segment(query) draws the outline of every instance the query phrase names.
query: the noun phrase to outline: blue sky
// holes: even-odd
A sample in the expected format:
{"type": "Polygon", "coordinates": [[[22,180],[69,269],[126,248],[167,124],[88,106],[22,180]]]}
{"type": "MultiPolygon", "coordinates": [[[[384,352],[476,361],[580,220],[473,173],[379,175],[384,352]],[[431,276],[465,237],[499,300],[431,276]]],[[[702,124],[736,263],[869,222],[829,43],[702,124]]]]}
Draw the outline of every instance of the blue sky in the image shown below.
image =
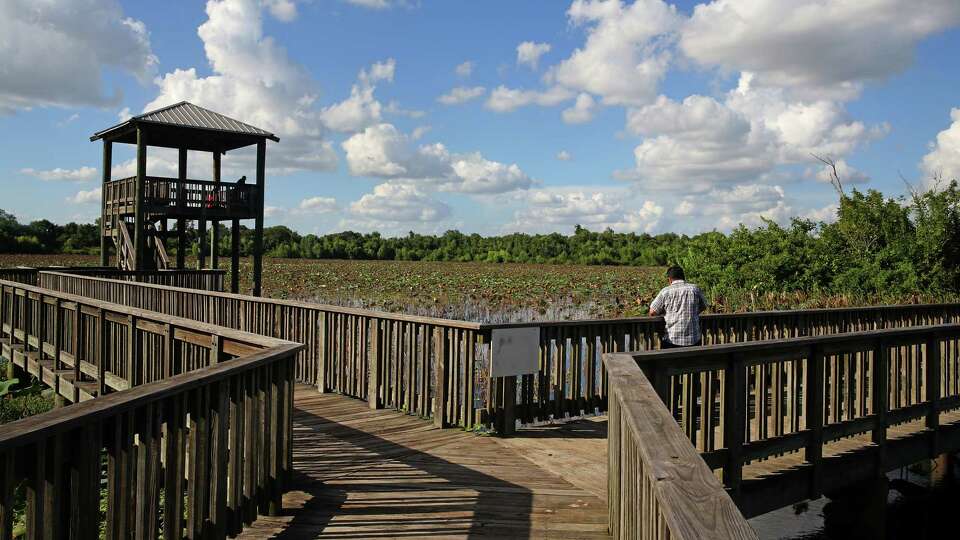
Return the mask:
{"type": "MultiPolygon", "coordinates": [[[[286,224],[302,232],[325,233],[348,229],[399,234],[453,229],[483,233],[571,231],[575,225],[638,232],[695,232],[799,216],[831,220],[837,198],[814,154],[834,159],[846,188],[875,188],[895,196],[905,191],[899,175],[925,186],[933,175],[960,177],[960,31],[960,2],[929,0],[922,9],[904,0],[766,0],[669,3],[660,0],[563,2],[340,0],[220,0],[170,3],[99,0],[11,0],[0,7],[0,76],[0,186],[5,196],[1,207],[25,220],[90,221],[98,214],[100,145],[88,142],[89,135],[133,115],[184,99],[278,133],[282,142],[268,146],[268,224],[286,224]]],[[[251,174],[249,152],[225,157],[226,179],[251,174]]],[[[132,149],[115,150],[114,177],[130,175],[132,149]]],[[[162,152],[151,154],[150,174],[170,175],[173,161],[162,152]]],[[[191,177],[209,178],[210,155],[191,155],[191,177]]]]}

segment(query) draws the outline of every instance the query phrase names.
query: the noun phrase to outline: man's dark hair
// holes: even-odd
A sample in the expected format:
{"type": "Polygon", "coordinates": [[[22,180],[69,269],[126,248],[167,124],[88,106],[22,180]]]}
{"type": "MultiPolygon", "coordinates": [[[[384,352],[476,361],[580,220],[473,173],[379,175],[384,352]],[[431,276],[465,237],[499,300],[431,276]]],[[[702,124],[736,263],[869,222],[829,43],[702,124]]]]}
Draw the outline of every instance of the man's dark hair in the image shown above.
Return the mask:
{"type": "Polygon", "coordinates": [[[684,271],[680,266],[670,266],[667,271],[667,277],[673,280],[685,280],[685,276],[684,271]]]}

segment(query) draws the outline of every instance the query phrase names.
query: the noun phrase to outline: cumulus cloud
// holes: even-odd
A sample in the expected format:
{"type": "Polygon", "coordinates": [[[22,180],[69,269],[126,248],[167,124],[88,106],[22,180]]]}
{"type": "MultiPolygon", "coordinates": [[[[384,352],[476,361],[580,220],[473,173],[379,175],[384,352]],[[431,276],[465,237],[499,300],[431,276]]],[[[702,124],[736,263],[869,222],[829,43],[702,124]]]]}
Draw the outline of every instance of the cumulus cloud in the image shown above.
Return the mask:
{"type": "Polygon", "coordinates": [[[671,56],[668,46],[670,42],[669,36],[678,28],[682,21],[675,8],[660,0],[637,0],[628,6],[619,1],[575,0],[567,11],[571,24],[587,28],[587,38],[584,46],[575,50],[571,56],[550,69],[549,79],[567,88],[600,96],[605,105],[643,105],[656,97],[658,85],[665,75],[671,56]]]}
{"type": "Polygon", "coordinates": [[[263,0],[269,10],[272,16],[281,21],[286,22],[290,22],[296,19],[298,15],[296,4],[290,0],[263,0]]]}
{"type": "Polygon", "coordinates": [[[455,105],[464,103],[480,97],[484,95],[486,90],[483,86],[467,87],[460,86],[452,89],[447,93],[442,95],[437,98],[438,102],[445,105],[455,105]]]}
{"type": "Polygon", "coordinates": [[[461,77],[468,77],[472,74],[475,64],[471,61],[468,60],[456,66],[455,71],[456,74],[461,77]]]}
{"type": "Polygon", "coordinates": [[[573,107],[565,109],[562,113],[562,118],[565,123],[572,124],[577,124],[589,122],[594,116],[596,105],[594,100],[589,94],[581,93],[578,96],[573,107]]]}
{"type": "Polygon", "coordinates": [[[696,229],[697,220],[708,218],[708,222],[720,230],[729,230],[741,224],[751,227],[762,225],[764,218],[780,223],[785,223],[790,219],[793,210],[787,203],[784,191],[780,186],[760,184],[741,184],[723,188],[714,188],[704,195],[684,198],[674,209],[674,214],[683,218],[677,222],[682,228],[687,222],[686,228],[696,229]]]}
{"type": "Polygon", "coordinates": [[[518,108],[534,104],[542,106],[553,106],[573,98],[574,93],[564,88],[555,86],[544,91],[515,89],[501,85],[492,91],[485,104],[486,108],[496,112],[510,112],[518,108]]]}
{"type": "Polygon", "coordinates": [[[623,232],[650,232],[656,228],[663,213],[663,207],[652,201],[634,202],[628,194],[618,190],[587,190],[580,188],[546,188],[529,191],[523,199],[524,204],[515,214],[513,222],[505,226],[504,230],[537,233],[560,232],[569,233],[577,224],[595,230],[609,228],[623,232]]]}
{"type": "Polygon", "coordinates": [[[952,123],[945,129],[937,134],[935,141],[930,143],[929,151],[922,159],[920,166],[929,181],[938,176],[946,180],[960,180],[960,108],[953,108],[950,113],[952,123]]]}
{"type": "Polygon", "coordinates": [[[557,159],[561,161],[569,161],[573,159],[573,157],[569,152],[565,150],[561,150],[556,156],[557,159]]]}
{"type": "MultiPolygon", "coordinates": [[[[350,133],[359,131],[369,126],[380,122],[383,107],[379,101],[374,97],[375,83],[382,81],[392,82],[395,72],[395,60],[391,58],[383,62],[377,62],[370,67],[369,71],[365,69],[361,70],[358,76],[358,82],[352,86],[350,97],[341,102],[333,104],[322,109],[320,117],[325,125],[331,130],[350,133]]],[[[400,110],[398,105],[393,112],[400,110]]]]}
{"type": "MultiPolygon", "coordinates": [[[[211,0],[206,5],[207,20],[197,29],[213,74],[205,77],[199,76],[194,68],[174,70],[157,79],[160,94],[143,109],[150,110],[186,100],[276,133],[284,142],[271,148],[266,162],[272,173],[287,173],[305,170],[331,170],[336,168],[337,157],[330,142],[325,139],[326,131],[321,112],[314,106],[317,96],[316,85],[302,66],[290,60],[285,49],[263,31],[263,4],[255,0],[211,0]]],[[[366,74],[367,80],[381,80],[392,74],[392,67],[379,67],[366,74]]],[[[240,151],[250,161],[253,153],[240,151]]],[[[365,95],[361,91],[357,99],[362,101],[365,95]]]]}
{"type": "Polygon", "coordinates": [[[378,10],[388,9],[397,5],[403,5],[406,3],[402,0],[345,0],[349,3],[356,6],[378,10]]]}
{"type": "Polygon", "coordinates": [[[415,119],[419,119],[426,115],[426,112],[422,110],[412,109],[406,109],[400,106],[400,104],[395,100],[391,100],[383,110],[387,114],[403,116],[415,119]]]}
{"type": "Polygon", "coordinates": [[[45,170],[39,170],[32,168],[24,168],[20,170],[21,173],[47,181],[68,181],[79,182],[88,181],[96,178],[99,171],[95,167],[84,166],[74,169],[57,168],[45,170]]]}
{"type": "Polygon", "coordinates": [[[785,2],[781,0],[760,0],[745,2],[730,0],[716,0],[696,6],[680,33],[680,47],[686,55],[705,65],[755,73],[759,84],[790,88],[804,98],[849,98],[858,93],[864,81],[881,79],[902,71],[912,62],[917,41],[960,22],[960,4],[954,0],[931,0],[923,3],[922,10],[908,0],[814,0],[803,2],[785,2]]]}
{"type": "Polygon", "coordinates": [[[526,41],[519,44],[516,49],[517,55],[517,64],[527,66],[534,70],[538,68],[539,61],[542,56],[551,50],[551,45],[547,43],[538,43],[530,41],[526,41]]]}
{"type": "Polygon", "coordinates": [[[515,164],[506,164],[486,159],[478,152],[462,154],[451,153],[443,144],[437,143],[416,146],[414,138],[403,133],[391,124],[379,124],[354,135],[342,143],[350,173],[355,176],[367,176],[414,181],[431,185],[443,191],[477,194],[493,194],[529,188],[534,181],[515,164]]]}
{"type": "Polygon", "coordinates": [[[89,204],[100,203],[101,199],[101,188],[96,188],[91,190],[82,190],[67,198],[67,202],[74,204],[89,204]]]}
{"type": "Polygon", "coordinates": [[[372,193],[366,194],[350,205],[349,210],[352,215],[359,218],[381,222],[399,222],[408,223],[437,221],[447,218],[450,214],[450,208],[445,203],[431,198],[415,185],[407,182],[397,181],[388,181],[375,187],[372,193]]]}
{"type": "MultiPolygon", "coordinates": [[[[850,165],[843,159],[835,160],[836,173],[843,185],[857,184],[869,182],[870,178],[867,174],[850,165]]],[[[814,172],[810,171],[810,176],[821,182],[829,183],[833,181],[833,168],[827,165],[824,165],[814,172]]]]}
{"type": "Polygon", "coordinates": [[[151,48],[148,31],[142,22],[126,16],[116,0],[50,0],[43,2],[28,0],[6,0],[0,3],[0,75],[0,114],[7,114],[37,106],[116,106],[123,97],[118,89],[107,90],[104,86],[104,72],[115,71],[131,75],[142,82],[150,81],[158,61],[151,48]]]}
{"type": "Polygon", "coordinates": [[[316,196],[303,199],[299,204],[297,209],[302,213],[316,214],[320,214],[336,212],[338,209],[336,198],[316,196]]]}
{"type": "MultiPolygon", "coordinates": [[[[627,115],[627,131],[646,138],[634,149],[635,169],[616,172],[617,177],[639,181],[646,187],[706,191],[718,183],[736,183],[755,182],[774,172],[777,166],[810,162],[812,154],[842,157],[849,154],[859,147],[886,134],[890,128],[885,124],[870,126],[850,119],[841,103],[825,100],[810,102],[791,100],[782,89],[768,87],[756,88],[751,75],[744,74],[735,88],[721,101],[708,96],[692,95],[679,102],[660,95],[651,105],[629,109],[627,115]]],[[[862,175],[849,168],[844,160],[844,172],[849,174],[852,181],[864,181],[862,175]]]]}

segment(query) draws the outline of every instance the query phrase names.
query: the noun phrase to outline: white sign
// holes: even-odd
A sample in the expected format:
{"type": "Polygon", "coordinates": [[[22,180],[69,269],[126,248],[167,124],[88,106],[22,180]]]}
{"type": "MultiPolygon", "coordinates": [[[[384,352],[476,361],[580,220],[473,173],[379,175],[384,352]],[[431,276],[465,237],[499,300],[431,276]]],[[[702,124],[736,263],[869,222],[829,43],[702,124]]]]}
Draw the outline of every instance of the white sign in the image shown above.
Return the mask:
{"type": "Polygon", "coordinates": [[[539,369],[539,345],[540,331],[539,327],[524,327],[520,328],[493,329],[491,338],[492,342],[491,371],[490,375],[492,378],[536,373],[539,369]]]}

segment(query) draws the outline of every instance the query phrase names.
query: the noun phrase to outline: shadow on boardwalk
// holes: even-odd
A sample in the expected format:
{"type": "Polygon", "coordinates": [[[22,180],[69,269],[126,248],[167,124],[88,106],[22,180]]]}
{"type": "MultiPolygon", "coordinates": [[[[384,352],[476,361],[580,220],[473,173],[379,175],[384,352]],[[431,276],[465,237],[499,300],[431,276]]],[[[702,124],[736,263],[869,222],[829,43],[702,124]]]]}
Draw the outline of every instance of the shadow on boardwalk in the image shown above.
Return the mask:
{"type": "Polygon", "coordinates": [[[294,477],[290,491],[284,498],[285,515],[277,518],[261,517],[240,538],[304,539],[309,538],[606,538],[606,506],[602,501],[529,460],[495,438],[478,436],[455,429],[438,430],[427,421],[390,411],[370,411],[363,402],[335,395],[320,395],[310,387],[297,388],[294,424],[294,477]]]}

